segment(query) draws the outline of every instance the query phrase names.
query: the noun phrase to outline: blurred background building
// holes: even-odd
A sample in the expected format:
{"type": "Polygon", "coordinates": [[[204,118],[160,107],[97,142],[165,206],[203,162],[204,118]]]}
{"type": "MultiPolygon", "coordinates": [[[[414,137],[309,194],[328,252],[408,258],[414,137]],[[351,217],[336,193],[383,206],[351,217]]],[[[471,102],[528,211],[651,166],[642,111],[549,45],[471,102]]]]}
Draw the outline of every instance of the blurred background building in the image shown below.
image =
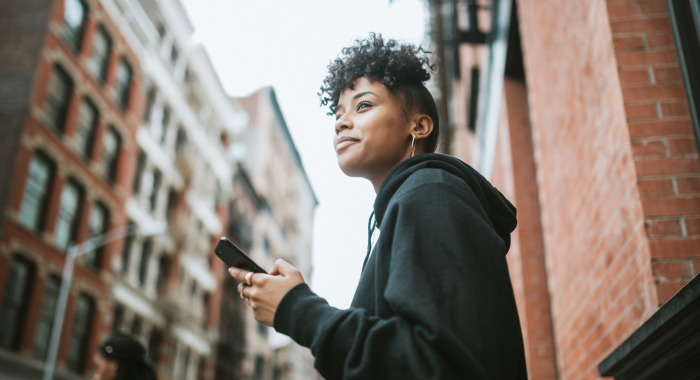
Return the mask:
{"type": "Polygon", "coordinates": [[[445,129],[442,150],[475,166],[518,207],[518,223],[508,260],[524,333],[528,371],[531,379],[596,379],[604,375],[622,379],[697,379],[700,373],[697,357],[699,346],[700,277],[693,281],[674,298],[674,294],[700,272],[700,162],[698,154],[700,91],[700,0],[588,0],[580,1],[516,0],[430,0],[431,38],[441,63],[441,72],[432,84],[445,129]]]}
{"type": "Polygon", "coordinates": [[[0,379],[40,379],[46,357],[66,249],[72,243],[79,243],[120,226],[167,220],[168,233],[148,238],[137,235],[111,243],[78,259],[57,358],[57,379],[85,378],[93,371],[92,356],[100,342],[115,330],[134,334],[145,345],[161,379],[306,379],[314,376],[310,353],[257,323],[237,295],[236,285],[212,251],[220,236],[229,235],[264,266],[271,267],[276,258],[285,258],[311,277],[311,235],[316,199],[271,88],[266,88],[246,99],[230,99],[224,92],[203,48],[191,40],[193,29],[179,0],[59,0],[55,1],[6,1],[1,4],[0,95],[2,126],[0,130],[0,216],[0,379]]]}

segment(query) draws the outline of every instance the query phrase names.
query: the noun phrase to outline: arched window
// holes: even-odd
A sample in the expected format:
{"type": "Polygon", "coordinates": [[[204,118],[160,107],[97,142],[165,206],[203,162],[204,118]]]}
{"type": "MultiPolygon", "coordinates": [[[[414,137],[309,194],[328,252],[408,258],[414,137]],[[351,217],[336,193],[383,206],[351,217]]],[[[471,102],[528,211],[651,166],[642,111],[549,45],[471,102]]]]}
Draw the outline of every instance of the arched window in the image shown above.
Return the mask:
{"type": "Polygon", "coordinates": [[[65,0],[64,5],[64,20],[63,35],[65,40],[78,51],[80,49],[87,12],[87,8],[81,0],[65,0]]]}
{"type": "Polygon", "coordinates": [[[54,170],[54,164],[46,155],[39,151],[37,151],[32,159],[29,168],[29,172],[26,183],[19,218],[20,223],[26,227],[37,231],[42,229],[44,222],[44,217],[49,195],[50,188],[54,170]]]}

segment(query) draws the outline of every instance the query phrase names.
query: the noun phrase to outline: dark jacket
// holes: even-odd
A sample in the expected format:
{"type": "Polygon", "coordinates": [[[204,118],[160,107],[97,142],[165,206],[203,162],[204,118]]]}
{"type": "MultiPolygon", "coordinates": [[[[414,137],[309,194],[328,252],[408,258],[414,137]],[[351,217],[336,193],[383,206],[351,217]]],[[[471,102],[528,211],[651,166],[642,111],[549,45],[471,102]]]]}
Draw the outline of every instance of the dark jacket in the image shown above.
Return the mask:
{"type": "Polygon", "coordinates": [[[364,268],[350,309],[340,311],[312,292],[306,284],[300,284],[285,295],[276,312],[274,327],[300,344],[310,348],[315,358],[315,366],[326,379],[477,379],[522,380],[527,379],[521,330],[505,257],[510,245],[510,234],[516,226],[515,208],[475,170],[456,158],[438,154],[422,154],[399,163],[383,182],[374,204],[377,225],[381,234],[364,268]]]}

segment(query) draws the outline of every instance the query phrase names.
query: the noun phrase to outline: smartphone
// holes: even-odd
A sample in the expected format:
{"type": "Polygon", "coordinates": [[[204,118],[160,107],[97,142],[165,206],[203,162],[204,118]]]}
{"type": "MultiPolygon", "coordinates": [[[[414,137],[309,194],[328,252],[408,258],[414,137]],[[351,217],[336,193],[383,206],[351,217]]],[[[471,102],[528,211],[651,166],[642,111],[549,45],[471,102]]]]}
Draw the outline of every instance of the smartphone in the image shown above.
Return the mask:
{"type": "Polygon", "coordinates": [[[267,274],[268,273],[256,263],[238,247],[235,244],[225,237],[221,237],[220,240],[215,249],[216,255],[229,267],[233,267],[257,273],[263,273],[267,274]]]}

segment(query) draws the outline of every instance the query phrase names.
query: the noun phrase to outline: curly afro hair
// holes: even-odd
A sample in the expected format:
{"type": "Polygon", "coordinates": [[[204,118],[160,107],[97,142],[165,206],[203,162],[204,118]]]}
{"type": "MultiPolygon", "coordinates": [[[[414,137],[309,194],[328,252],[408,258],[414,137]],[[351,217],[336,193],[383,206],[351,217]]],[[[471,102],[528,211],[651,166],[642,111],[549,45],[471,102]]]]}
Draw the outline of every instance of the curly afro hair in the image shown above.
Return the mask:
{"type": "Polygon", "coordinates": [[[406,116],[412,111],[417,111],[430,117],[433,122],[433,131],[425,141],[425,152],[434,152],[437,147],[439,132],[439,121],[437,109],[434,99],[423,83],[431,79],[431,73],[437,69],[437,63],[430,64],[427,55],[432,53],[412,44],[399,44],[396,40],[390,39],[385,41],[380,34],[371,33],[367,39],[357,39],[353,45],[342,49],[342,54],[328,65],[329,72],[323,83],[318,94],[322,106],[329,105],[330,111],[327,115],[335,115],[341,93],[347,89],[354,89],[355,81],[363,76],[371,81],[381,82],[391,91],[400,94],[403,102],[404,112],[406,116]]]}

